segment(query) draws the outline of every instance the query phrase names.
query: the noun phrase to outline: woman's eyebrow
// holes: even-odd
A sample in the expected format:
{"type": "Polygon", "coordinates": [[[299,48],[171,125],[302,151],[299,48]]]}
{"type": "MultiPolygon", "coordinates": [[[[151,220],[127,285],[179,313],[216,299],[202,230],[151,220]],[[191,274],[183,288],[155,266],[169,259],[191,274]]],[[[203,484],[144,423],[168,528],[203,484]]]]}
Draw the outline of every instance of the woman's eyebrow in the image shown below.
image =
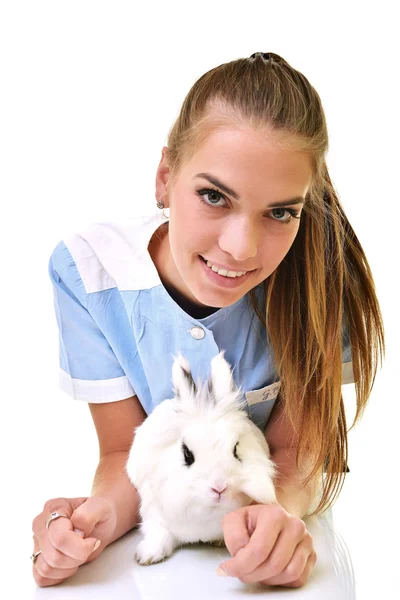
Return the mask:
{"type": "MultiPolygon", "coordinates": [[[[231,196],[237,200],[241,200],[240,199],[239,195],[233,190],[224,184],[220,181],[214,176],[208,173],[199,173],[192,178],[204,178],[217,187],[218,187],[227,194],[231,196]]],[[[285,201],[276,202],[267,206],[266,208],[272,208],[285,206],[297,204],[301,203],[304,204],[306,200],[303,196],[299,196],[285,201]]]]}

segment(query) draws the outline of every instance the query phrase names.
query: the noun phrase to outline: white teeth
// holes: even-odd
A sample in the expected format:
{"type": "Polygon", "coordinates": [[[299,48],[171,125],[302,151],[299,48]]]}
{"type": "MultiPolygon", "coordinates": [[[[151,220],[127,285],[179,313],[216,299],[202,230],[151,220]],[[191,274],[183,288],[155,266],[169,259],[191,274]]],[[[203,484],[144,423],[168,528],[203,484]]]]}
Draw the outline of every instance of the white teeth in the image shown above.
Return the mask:
{"type": "Polygon", "coordinates": [[[247,271],[243,272],[228,271],[224,269],[220,269],[213,265],[208,261],[206,261],[207,266],[209,267],[215,272],[223,276],[234,278],[237,277],[244,275],[247,271]]]}

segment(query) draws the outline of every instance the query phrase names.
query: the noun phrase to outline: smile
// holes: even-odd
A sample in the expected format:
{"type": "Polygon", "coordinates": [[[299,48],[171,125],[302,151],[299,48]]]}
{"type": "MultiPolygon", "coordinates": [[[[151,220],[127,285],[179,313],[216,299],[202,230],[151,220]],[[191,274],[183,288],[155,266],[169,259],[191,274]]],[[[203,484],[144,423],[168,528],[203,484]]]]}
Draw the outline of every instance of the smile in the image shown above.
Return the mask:
{"type": "Polygon", "coordinates": [[[237,271],[229,270],[215,266],[209,261],[200,256],[200,257],[207,265],[210,269],[215,272],[222,276],[227,277],[233,278],[240,277],[244,275],[248,272],[251,272],[249,271],[237,271]]]}

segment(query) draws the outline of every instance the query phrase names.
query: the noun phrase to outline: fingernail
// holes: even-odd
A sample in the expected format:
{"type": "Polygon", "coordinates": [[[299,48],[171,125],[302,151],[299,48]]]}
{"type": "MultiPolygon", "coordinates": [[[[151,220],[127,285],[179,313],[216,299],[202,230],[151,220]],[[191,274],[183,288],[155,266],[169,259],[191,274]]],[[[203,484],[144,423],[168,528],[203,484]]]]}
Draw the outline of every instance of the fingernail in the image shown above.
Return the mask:
{"type": "Polygon", "coordinates": [[[93,552],[99,548],[101,541],[99,540],[97,540],[94,546],[93,551],[93,552]]]}
{"type": "Polygon", "coordinates": [[[216,569],[216,573],[221,576],[228,576],[226,572],[220,567],[219,567],[216,569]]]}
{"type": "Polygon", "coordinates": [[[79,529],[75,528],[74,527],[74,532],[75,532],[82,536],[83,538],[85,534],[85,532],[79,529]]]}

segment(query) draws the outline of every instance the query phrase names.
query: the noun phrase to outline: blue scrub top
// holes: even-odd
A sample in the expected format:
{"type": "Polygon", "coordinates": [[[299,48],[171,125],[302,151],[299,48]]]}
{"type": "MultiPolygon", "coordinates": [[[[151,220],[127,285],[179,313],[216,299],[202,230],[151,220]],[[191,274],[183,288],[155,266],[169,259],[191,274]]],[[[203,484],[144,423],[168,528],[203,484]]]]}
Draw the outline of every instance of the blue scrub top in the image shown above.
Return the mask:
{"type": "MultiPolygon", "coordinates": [[[[53,286],[55,311],[59,332],[59,388],[74,399],[95,403],[118,401],[136,394],[147,415],[164,399],[173,398],[172,363],[179,351],[188,359],[194,380],[206,380],[210,375],[210,360],[223,349],[225,358],[233,368],[233,377],[247,401],[246,410],[253,421],[263,432],[279,392],[280,384],[268,346],[265,329],[251,307],[248,293],[231,306],[219,309],[204,318],[195,319],[175,302],[162,283],[148,250],[148,245],[153,234],[168,218],[158,211],[152,215],[119,221],[93,223],[81,231],[69,235],[57,244],[49,259],[49,273],[53,286]]],[[[353,383],[349,339],[344,331],[343,344],[343,383],[353,383]]],[[[258,299],[262,299],[263,287],[260,283],[256,289],[258,299]]]]}

